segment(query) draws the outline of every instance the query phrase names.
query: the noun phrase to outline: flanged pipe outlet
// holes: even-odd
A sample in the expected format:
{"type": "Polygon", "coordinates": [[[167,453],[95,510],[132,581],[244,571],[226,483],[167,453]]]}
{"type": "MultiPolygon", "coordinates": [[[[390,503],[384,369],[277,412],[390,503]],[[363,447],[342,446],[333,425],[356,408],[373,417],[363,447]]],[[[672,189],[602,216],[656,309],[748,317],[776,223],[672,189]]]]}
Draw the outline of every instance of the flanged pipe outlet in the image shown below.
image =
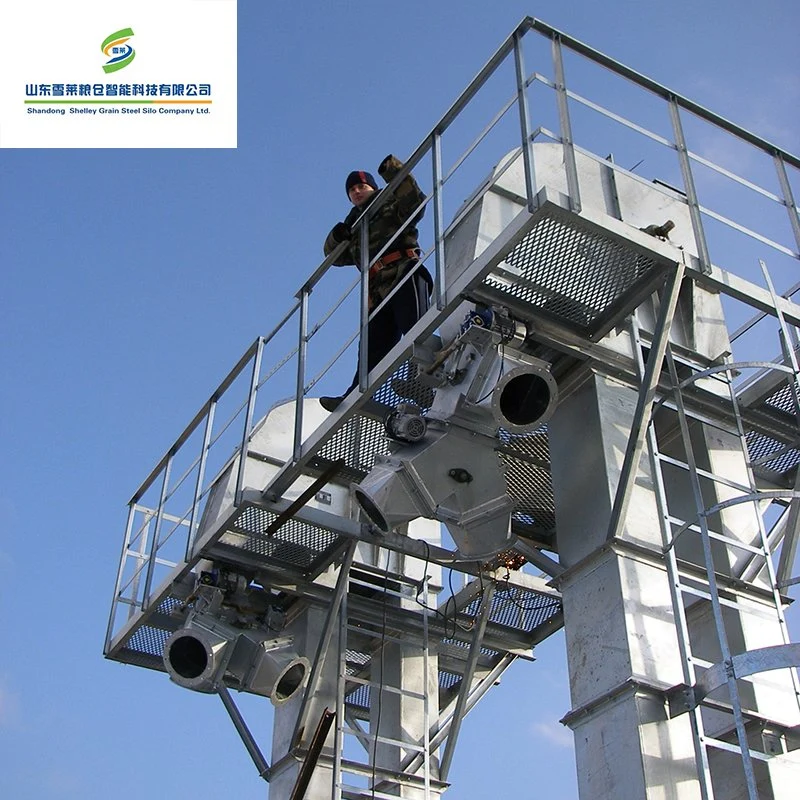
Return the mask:
{"type": "Polygon", "coordinates": [[[184,688],[207,693],[214,693],[221,682],[230,682],[241,690],[268,697],[274,705],[279,706],[291,699],[302,687],[310,670],[310,661],[287,648],[285,640],[270,639],[258,631],[236,629],[221,621],[204,617],[201,622],[197,619],[173,634],[166,642],[163,653],[164,664],[172,680],[184,688]]]}
{"type": "Polygon", "coordinates": [[[491,403],[492,413],[495,419],[503,428],[513,433],[528,433],[545,423],[554,413],[558,397],[558,388],[555,380],[546,366],[540,367],[536,365],[525,364],[516,367],[502,376],[492,394],[491,403]]]}

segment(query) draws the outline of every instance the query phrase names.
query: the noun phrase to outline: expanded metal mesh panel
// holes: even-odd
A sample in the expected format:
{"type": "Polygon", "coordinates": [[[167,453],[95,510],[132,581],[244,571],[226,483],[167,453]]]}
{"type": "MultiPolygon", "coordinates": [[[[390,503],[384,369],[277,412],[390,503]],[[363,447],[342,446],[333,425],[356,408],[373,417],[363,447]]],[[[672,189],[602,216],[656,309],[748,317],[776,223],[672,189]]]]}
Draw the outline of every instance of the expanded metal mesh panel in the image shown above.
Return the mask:
{"type": "Polygon", "coordinates": [[[350,649],[347,649],[345,654],[348,674],[352,675],[358,672],[371,660],[371,656],[367,653],[350,649]]]}
{"type": "Polygon", "coordinates": [[[147,625],[143,625],[137,629],[129,639],[126,646],[131,650],[156,656],[160,658],[167,640],[173,631],[165,630],[147,625]]]}
{"type": "MultiPolygon", "coordinates": [[[[343,465],[337,478],[344,481],[359,480],[371,470],[374,465],[375,456],[388,454],[388,442],[386,438],[383,420],[367,415],[356,415],[348,420],[329,442],[321,448],[313,465],[318,462],[342,461],[343,465]]],[[[429,409],[434,399],[434,391],[416,380],[417,367],[409,362],[403,362],[390,377],[372,393],[373,402],[384,408],[387,413],[402,402],[413,402],[423,410],[429,409]]]]}
{"type": "Polygon", "coordinates": [[[166,672],[161,655],[156,656],[152,654],[125,647],[120,649],[114,656],[114,659],[122,663],[129,664],[135,666],[166,672]]]}
{"type": "Polygon", "coordinates": [[[765,400],[766,404],[771,407],[793,416],[796,414],[796,407],[794,393],[794,389],[791,385],[787,384],[765,400]]]}
{"type": "Polygon", "coordinates": [[[342,461],[346,469],[351,471],[352,477],[359,479],[373,467],[375,454],[387,454],[388,450],[384,427],[381,421],[364,416],[356,415],[348,420],[329,442],[325,444],[318,454],[320,458],[329,461],[342,461]]]}
{"type": "Polygon", "coordinates": [[[448,671],[439,671],[438,679],[439,687],[445,690],[449,690],[460,684],[462,680],[462,676],[448,671]]]}
{"type": "Polygon", "coordinates": [[[370,699],[371,697],[370,686],[361,684],[359,684],[354,690],[346,694],[345,699],[347,704],[364,710],[368,710],[370,706],[370,699]]]}
{"type": "Polygon", "coordinates": [[[495,593],[493,600],[492,614],[490,618],[492,622],[527,632],[531,632],[545,623],[552,617],[561,611],[562,605],[559,600],[550,596],[537,593],[517,587],[506,586],[495,593]]]}
{"type": "Polygon", "coordinates": [[[761,467],[783,474],[797,467],[800,462],[800,452],[795,449],[786,450],[784,444],[763,434],[751,431],[746,434],[746,441],[751,461],[758,461],[761,467]],[[775,458],[768,458],[774,453],[775,458]]]}
{"type": "Polygon", "coordinates": [[[324,563],[342,539],[336,533],[292,519],[287,520],[271,535],[266,535],[265,530],[276,519],[276,515],[256,507],[248,506],[242,509],[227,530],[236,536],[223,536],[222,541],[263,557],[264,561],[275,566],[306,573],[312,572],[320,563],[324,563]]]}
{"type": "Polygon", "coordinates": [[[380,386],[372,395],[373,400],[386,406],[395,407],[402,402],[413,402],[422,409],[427,410],[432,405],[434,394],[432,389],[424,385],[417,380],[418,369],[416,365],[409,361],[400,365],[385,383],[380,386]]]}
{"type": "Polygon", "coordinates": [[[180,627],[181,623],[179,619],[170,617],[172,611],[183,605],[184,601],[172,595],[167,595],[156,607],[150,621],[155,620],[161,625],[146,623],[138,626],[130,634],[125,642],[111,656],[114,660],[138,666],[165,671],[162,657],[164,645],[171,634],[180,627]]]}
{"type": "Polygon", "coordinates": [[[549,471],[522,460],[512,458],[504,454],[500,454],[500,459],[506,466],[506,477],[509,495],[515,502],[514,519],[524,524],[540,526],[552,530],[555,526],[554,502],[551,477],[549,471]]]}
{"type": "Polygon", "coordinates": [[[511,252],[501,270],[488,276],[484,284],[532,306],[539,312],[552,317],[586,334],[594,333],[606,323],[609,315],[619,313],[624,300],[641,282],[662,271],[662,265],[653,258],[597,230],[576,217],[551,211],[543,215],[532,231],[521,240],[511,252]]]}
{"type": "MultiPolygon", "coordinates": [[[[518,587],[507,585],[496,590],[492,597],[489,622],[529,633],[545,623],[552,617],[560,613],[562,606],[561,601],[549,595],[518,587]]],[[[464,609],[464,613],[475,616],[479,614],[483,597],[477,597],[464,609]]],[[[495,651],[481,649],[487,654],[491,654],[495,651]]]]}
{"type": "Polygon", "coordinates": [[[547,434],[547,426],[543,425],[532,432],[527,434],[512,434],[503,428],[499,428],[498,437],[506,448],[520,453],[545,463],[549,463],[550,457],[549,444],[547,434]]]}

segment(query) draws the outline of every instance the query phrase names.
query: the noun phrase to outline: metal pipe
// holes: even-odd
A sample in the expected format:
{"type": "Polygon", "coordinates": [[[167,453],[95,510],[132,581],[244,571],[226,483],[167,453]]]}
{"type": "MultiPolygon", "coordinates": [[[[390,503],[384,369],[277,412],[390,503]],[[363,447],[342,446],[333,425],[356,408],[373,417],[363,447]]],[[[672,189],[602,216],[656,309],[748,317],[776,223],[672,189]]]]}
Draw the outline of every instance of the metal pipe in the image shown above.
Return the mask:
{"type": "Polygon", "coordinates": [[[334,594],[329,607],[323,631],[318,644],[311,673],[303,698],[291,740],[293,748],[299,746],[308,717],[311,701],[317,690],[322,673],[323,666],[334,630],[337,624],[337,620],[343,597],[347,590],[349,575],[358,541],[352,540],[349,545],[342,563],[336,585],[334,594]]]}
{"type": "Polygon", "coordinates": [[[269,783],[270,777],[270,767],[245,722],[226,686],[220,682],[217,687],[218,694],[258,771],[259,776],[269,783]]]}
{"type": "Polygon", "coordinates": [[[191,514],[189,524],[189,534],[187,540],[185,555],[185,559],[187,563],[190,559],[195,537],[195,526],[198,507],[202,493],[202,486],[204,478],[211,435],[217,402],[216,400],[211,400],[209,406],[207,414],[201,453],[199,463],[191,514]]]}
{"type": "Polygon", "coordinates": [[[444,306],[446,297],[445,254],[443,233],[442,168],[441,135],[438,131],[433,132],[432,153],[433,191],[435,255],[435,300],[437,309],[441,310],[444,306]]]}
{"type": "Polygon", "coordinates": [[[334,755],[332,800],[342,800],[342,758],[344,746],[343,736],[344,732],[346,704],[345,700],[347,665],[347,630],[348,608],[348,592],[343,592],[340,602],[339,611],[338,666],[336,697],[336,723],[334,737],[334,755]]]}
{"type": "Polygon", "coordinates": [[[783,202],[786,207],[798,250],[800,250],[800,220],[789,180],[787,175],[783,156],[780,152],[775,152],[773,159],[776,169],[783,197],[783,202]]]}
{"type": "MultiPolygon", "coordinates": [[[[701,527],[700,535],[712,613],[723,662],[731,663],[731,653],[723,617],[710,541],[708,525],[704,510],[704,503],[701,486],[695,469],[696,463],[684,406],[680,392],[675,391],[675,401],[683,444],[686,454],[692,491],[701,527]]],[[[758,800],[758,794],[742,711],[741,700],[735,678],[730,674],[727,683],[731,701],[736,732],[742,757],[744,773],[750,800],[758,800]]],[[[677,369],[669,346],[665,352],[670,375],[674,386],[679,384],[677,369]]]]}
{"type": "Polygon", "coordinates": [[[370,265],[368,215],[362,215],[360,231],[360,269],[361,273],[360,300],[360,329],[358,357],[358,379],[357,383],[359,392],[365,392],[368,382],[368,348],[369,294],[369,263],[370,265]]]}
{"type": "MultiPolygon", "coordinates": [[[[679,570],[675,551],[672,545],[672,529],[665,484],[662,472],[658,443],[654,427],[650,425],[647,429],[647,437],[654,491],[669,581],[670,592],[676,624],[677,641],[681,657],[681,666],[684,682],[688,685],[693,685],[696,679],[695,665],[691,657],[691,651],[688,621],[680,590],[679,570]]],[[[693,709],[689,718],[693,733],[693,744],[702,800],[712,800],[711,778],[708,754],[703,742],[704,730],[702,715],[700,709],[693,709]]],[[[639,375],[643,377],[645,372],[638,323],[634,314],[631,325],[639,375]]]]}
{"type": "Polygon", "coordinates": [[[759,148],[771,156],[779,153],[785,162],[800,169],[800,158],[782,149],[762,138],[718,115],[689,99],[624,65],[610,57],[538,19],[528,17],[522,22],[525,26],[550,37],[558,35],[564,45],[615,73],[667,100],[675,100],[681,107],[699,117],[759,148]]]}
{"type": "Polygon", "coordinates": [[[239,457],[239,461],[234,496],[234,505],[238,506],[241,502],[242,490],[246,465],[248,446],[250,437],[261,364],[263,348],[263,340],[259,339],[253,358],[253,364],[242,435],[239,457]]]}
{"type": "MultiPolygon", "coordinates": [[[[244,354],[212,394],[209,400],[204,403],[202,407],[151,472],[129,501],[136,504],[141,498],[164,467],[168,459],[174,455],[186,441],[206,415],[210,403],[220,397],[229,388],[252,357],[260,343],[264,343],[269,340],[259,337],[248,348],[244,354]]],[[[275,328],[270,336],[274,335],[286,320],[290,317],[294,309],[284,317],[283,322],[275,328]]]]}
{"type": "Polygon", "coordinates": [[[680,116],[679,104],[676,97],[670,97],[669,102],[669,110],[675,138],[675,148],[677,152],[684,183],[693,231],[698,250],[701,273],[710,274],[711,270],[711,263],[702,220],[687,147],[680,116]]]}
{"type": "Polygon", "coordinates": [[[497,585],[492,580],[485,588],[482,600],[479,620],[473,633],[467,665],[463,675],[458,697],[440,767],[440,779],[446,782],[464,715],[473,677],[475,672],[483,638],[490,615],[493,596],[497,585]]]}
{"type": "MultiPolygon", "coordinates": [[[[118,597],[123,574],[127,558],[127,551],[130,541],[130,537],[132,529],[135,504],[129,503],[125,535],[117,573],[109,618],[104,645],[104,654],[108,655],[112,635],[118,597]]],[[[134,608],[135,607],[131,606],[131,617],[134,608]]]]}
{"type": "Polygon", "coordinates": [[[582,208],[574,145],[569,112],[560,35],[554,35],[552,39],[552,54],[556,78],[556,93],[560,124],[561,141],[564,148],[565,165],[570,209],[578,214],[582,208]]]}
{"type": "Polygon", "coordinates": [[[142,610],[147,609],[149,599],[158,549],[158,542],[164,509],[164,505],[174,454],[170,453],[169,457],[164,468],[164,472],[159,503],[157,510],[155,526],[152,539],[150,545],[150,551],[148,557],[147,567],[144,591],[142,601],[142,610]]]}
{"type": "Polygon", "coordinates": [[[305,375],[307,348],[307,331],[309,294],[305,290],[301,292],[300,301],[298,344],[298,355],[293,443],[293,461],[298,461],[301,455],[302,447],[302,433],[304,394],[305,375]]]}
{"type": "Polygon", "coordinates": [[[527,205],[528,209],[532,214],[534,210],[535,186],[534,163],[533,157],[526,82],[521,40],[522,35],[518,30],[513,33],[514,56],[517,86],[521,141],[523,155],[527,205]]]}

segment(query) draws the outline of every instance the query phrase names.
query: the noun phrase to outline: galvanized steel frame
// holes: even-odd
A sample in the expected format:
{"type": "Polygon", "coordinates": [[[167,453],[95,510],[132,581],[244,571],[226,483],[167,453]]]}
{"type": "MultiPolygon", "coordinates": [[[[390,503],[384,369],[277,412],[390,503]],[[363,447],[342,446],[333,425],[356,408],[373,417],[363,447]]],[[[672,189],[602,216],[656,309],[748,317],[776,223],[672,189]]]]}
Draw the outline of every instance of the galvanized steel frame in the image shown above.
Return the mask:
{"type": "MultiPolygon", "coordinates": [[[[778,319],[785,343],[789,341],[789,325],[800,325],[800,307],[777,295],[765,270],[768,292],[713,265],[706,241],[702,215],[707,214],[794,257],[800,252],[800,218],[786,167],[800,169],[799,158],[536,19],[527,16],[509,36],[410,157],[386,189],[386,198],[428,154],[432,162],[433,196],[427,200],[434,208],[435,305],[407,336],[408,341],[425,339],[533,224],[548,195],[537,195],[531,146],[542,129],[531,130],[528,90],[536,80],[554,89],[559,114],[560,134],[546,133],[564,146],[570,211],[591,219],[591,211],[582,209],[574,153],[589,153],[574,143],[568,103],[578,101],[676,151],[679,160],[700,257],[698,266],[677,264],[663,303],[646,370],[639,361],[631,364],[597,344],[570,337],[565,331],[541,326],[539,339],[620,376],[639,388],[640,395],[608,536],[620,535],[638,464],[645,446],[650,451],[665,539],[664,555],[671,575],[678,575],[651,417],[654,397],[664,391],[661,361],[666,358],[675,391],[673,402],[684,436],[693,398],[683,396],[667,338],[682,277],[732,297],[778,319]],[[516,103],[519,114],[519,150],[523,156],[528,207],[459,279],[448,286],[444,268],[444,238],[454,227],[444,224],[443,193],[449,178],[507,111],[516,103]],[[563,49],[576,52],[667,102],[675,141],[665,139],[577,95],[568,88],[563,64],[563,49]],[[798,253],[703,207],[697,196],[691,162],[703,163],[786,208],[798,253]],[[687,112],[754,146],[772,158],[782,194],[777,196],[692,153],[685,138],[681,115],[687,112]],[[445,175],[442,161],[442,136],[509,54],[514,59],[515,94],[445,175]],[[536,73],[525,74],[523,40],[531,30],[550,39],[555,81],[536,73]]],[[[252,371],[246,399],[222,431],[244,410],[240,454],[247,454],[258,392],[272,373],[260,380],[263,349],[297,316],[297,347],[277,363],[276,370],[297,354],[296,397],[292,457],[258,499],[243,497],[244,456],[239,461],[235,491],[237,505],[247,499],[267,508],[286,506],[281,496],[325,443],[365,405],[369,388],[384,379],[406,356],[411,345],[400,343],[369,376],[366,361],[368,322],[368,224],[380,201],[356,222],[361,240],[358,390],[317,432],[302,441],[303,399],[319,377],[306,381],[307,347],[322,322],[309,332],[308,298],[345,247],[341,246],[324,260],[297,292],[295,304],[267,337],[258,337],[131,498],[106,637],[106,654],[113,650],[117,605],[128,605],[128,619],[123,634],[148,617],[163,599],[170,580],[176,580],[202,552],[214,552],[214,540],[195,541],[199,505],[209,490],[204,485],[208,453],[221,435],[213,436],[217,403],[249,364],[252,371]],[[184,564],[176,564],[171,577],[157,589],[152,586],[161,542],[166,500],[176,488],[170,484],[173,458],[200,425],[204,425],[200,452],[178,484],[197,468],[192,506],[166,538],[180,527],[188,527],[184,564]],[[156,509],[134,536],[133,525],[140,501],[160,477],[161,482],[156,509]],[[134,574],[123,587],[127,558],[139,561],[134,574]],[[144,569],[144,592],[138,595],[144,569]],[[130,549],[140,537],[139,551],[130,549]],[[132,597],[124,594],[133,585],[132,597]]],[[[443,772],[446,777],[463,717],[491,684],[484,681],[472,689],[466,675],[450,719],[426,737],[426,753],[447,739],[443,772]]],[[[798,532],[796,490],[792,497],[781,562],[773,579],[773,593],[780,606],[779,587],[794,581],[788,576],[797,546],[798,532]]],[[[346,632],[348,604],[344,566],[317,659],[325,658],[337,612],[346,632]]],[[[756,796],[742,710],[734,680],[729,678],[741,751],[751,798],[756,796]]],[[[705,747],[697,745],[703,735],[699,712],[693,708],[693,721],[704,799],[712,798],[705,747]]],[[[714,570],[707,570],[709,593],[726,663],[730,663],[714,570]]],[[[340,521],[339,531],[350,539],[344,565],[351,564],[356,540],[369,538],[368,530],[340,521]]],[[[494,584],[490,579],[481,613],[482,629],[471,645],[470,668],[474,672],[473,653],[483,640],[494,584]]],[[[421,548],[406,538],[389,536],[381,543],[390,549],[422,557],[421,548]]],[[[689,658],[686,622],[678,611],[681,647],[685,649],[685,680],[692,686],[696,678],[689,658]]],[[[529,546],[526,554],[551,576],[561,573],[561,565],[529,546]]],[[[442,549],[429,560],[469,573],[474,570],[442,549]]],[[[710,538],[703,510],[698,507],[698,523],[708,563],[711,567],[710,538]]],[[[699,471],[685,439],[693,488],[696,492],[699,471]]],[[[517,656],[508,651],[490,673],[501,673],[517,656]]],[[[797,380],[798,368],[791,346],[785,353],[797,380]]],[[[733,417],[741,431],[743,419],[733,396],[733,417]]],[[[341,735],[337,732],[337,768],[341,771],[341,735]]],[[[762,543],[768,559],[770,545],[762,529],[762,543]]],[[[678,589],[672,598],[677,612],[681,605],[678,589]]],[[[253,756],[263,775],[270,768],[253,756]]],[[[604,162],[612,172],[620,169],[611,162],[604,162]]],[[[426,615],[424,637],[429,635],[426,615]]],[[[659,252],[658,242],[648,244],[659,252]]]]}

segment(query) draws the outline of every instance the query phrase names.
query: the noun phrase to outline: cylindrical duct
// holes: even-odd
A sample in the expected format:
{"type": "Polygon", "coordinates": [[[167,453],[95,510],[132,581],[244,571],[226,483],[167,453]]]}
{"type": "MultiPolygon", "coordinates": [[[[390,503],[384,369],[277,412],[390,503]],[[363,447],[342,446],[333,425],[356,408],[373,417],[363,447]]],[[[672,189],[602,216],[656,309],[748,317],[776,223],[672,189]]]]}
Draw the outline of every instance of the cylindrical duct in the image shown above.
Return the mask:
{"type": "Polygon", "coordinates": [[[523,363],[501,376],[491,396],[491,408],[494,419],[505,429],[512,433],[529,433],[545,423],[553,415],[557,403],[558,391],[555,380],[547,367],[534,364],[523,363]]]}
{"type": "Polygon", "coordinates": [[[225,650],[232,645],[231,639],[207,631],[203,628],[181,628],[167,640],[163,653],[163,659],[171,680],[186,688],[202,692],[215,692],[216,682],[222,667],[225,650]]]}
{"type": "Polygon", "coordinates": [[[292,698],[303,686],[310,668],[309,660],[289,651],[274,650],[266,652],[253,669],[248,682],[248,690],[268,697],[275,706],[280,706],[292,698]]]}
{"type": "Polygon", "coordinates": [[[204,617],[201,622],[194,620],[171,636],[164,645],[163,658],[167,670],[172,680],[185,688],[206,693],[215,693],[218,684],[226,678],[234,681],[241,690],[268,697],[276,707],[286,702],[300,690],[310,669],[310,662],[274,640],[270,640],[256,631],[244,631],[234,628],[219,620],[210,620],[204,617]]]}

